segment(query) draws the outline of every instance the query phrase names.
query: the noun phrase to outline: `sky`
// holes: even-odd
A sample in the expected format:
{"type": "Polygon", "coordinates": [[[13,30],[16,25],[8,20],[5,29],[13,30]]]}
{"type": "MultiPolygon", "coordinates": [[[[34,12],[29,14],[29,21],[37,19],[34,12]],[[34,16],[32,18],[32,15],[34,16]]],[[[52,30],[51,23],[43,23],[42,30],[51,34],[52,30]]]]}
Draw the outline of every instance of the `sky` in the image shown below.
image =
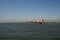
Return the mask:
{"type": "Polygon", "coordinates": [[[56,20],[60,21],[60,0],[0,0],[0,22],[20,22],[24,21],[33,20],[44,19],[54,21],[55,20],[56,22],[56,20]]]}

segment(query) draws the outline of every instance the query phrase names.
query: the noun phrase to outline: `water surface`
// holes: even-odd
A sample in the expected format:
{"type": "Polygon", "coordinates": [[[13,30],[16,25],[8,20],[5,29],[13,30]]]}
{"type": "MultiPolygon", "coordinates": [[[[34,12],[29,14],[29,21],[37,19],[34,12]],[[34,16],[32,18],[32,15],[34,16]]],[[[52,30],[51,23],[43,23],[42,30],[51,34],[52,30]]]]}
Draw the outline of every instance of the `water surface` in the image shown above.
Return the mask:
{"type": "Polygon", "coordinates": [[[43,25],[34,23],[30,24],[32,23],[0,23],[0,40],[60,40],[60,24],[53,24],[55,23],[51,24],[45,24],[43,25]]]}

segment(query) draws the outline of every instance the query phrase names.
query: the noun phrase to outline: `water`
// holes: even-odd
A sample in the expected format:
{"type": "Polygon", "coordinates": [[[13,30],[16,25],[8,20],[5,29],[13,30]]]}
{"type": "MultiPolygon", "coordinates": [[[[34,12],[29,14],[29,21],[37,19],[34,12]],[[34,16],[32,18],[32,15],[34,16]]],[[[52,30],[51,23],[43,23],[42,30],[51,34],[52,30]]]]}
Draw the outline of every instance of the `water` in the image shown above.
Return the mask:
{"type": "Polygon", "coordinates": [[[33,23],[35,24],[27,23],[0,23],[0,40],[60,40],[60,23],[58,24],[53,24],[55,23],[51,24],[44,24],[44,25],[33,23]]]}

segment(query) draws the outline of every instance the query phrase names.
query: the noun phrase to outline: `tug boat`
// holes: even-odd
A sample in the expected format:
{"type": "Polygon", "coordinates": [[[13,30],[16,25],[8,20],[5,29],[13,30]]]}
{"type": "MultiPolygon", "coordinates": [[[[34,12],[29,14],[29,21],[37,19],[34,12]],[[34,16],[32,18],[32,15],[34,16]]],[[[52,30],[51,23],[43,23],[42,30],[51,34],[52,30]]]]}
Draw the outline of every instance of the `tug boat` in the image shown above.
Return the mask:
{"type": "Polygon", "coordinates": [[[45,24],[45,22],[43,19],[38,21],[36,22],[40,24],[45,24]]]}
{"type": "Polygon", "coordinates": [[[42,19],[43,20],[31,21],[26,23],[31,24],[37,23],[40,24],[46,24],[44,20],[42,19]]]}
{"type": "Polygon", "coordinates": [[[43,20],[39,22],[41,24],[45,24],[45,21],[43,20]]]}

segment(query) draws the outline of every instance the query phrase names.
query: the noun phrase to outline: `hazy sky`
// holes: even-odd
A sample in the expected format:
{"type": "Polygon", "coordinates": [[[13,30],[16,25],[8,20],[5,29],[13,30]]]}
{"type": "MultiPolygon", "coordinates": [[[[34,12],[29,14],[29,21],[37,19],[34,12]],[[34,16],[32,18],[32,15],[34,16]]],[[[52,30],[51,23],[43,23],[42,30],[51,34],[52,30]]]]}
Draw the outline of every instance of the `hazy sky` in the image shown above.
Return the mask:
{"type": "Polygon", "coordinates": [[[42,19],[48,19],[51,20],[49,19],[53,20],[58,19],[56,20],[60,19],[60,0],[0,0],[0,22],[15,22],[13,21],[17,22],[22,21],[29,20],[42,19]]]}

